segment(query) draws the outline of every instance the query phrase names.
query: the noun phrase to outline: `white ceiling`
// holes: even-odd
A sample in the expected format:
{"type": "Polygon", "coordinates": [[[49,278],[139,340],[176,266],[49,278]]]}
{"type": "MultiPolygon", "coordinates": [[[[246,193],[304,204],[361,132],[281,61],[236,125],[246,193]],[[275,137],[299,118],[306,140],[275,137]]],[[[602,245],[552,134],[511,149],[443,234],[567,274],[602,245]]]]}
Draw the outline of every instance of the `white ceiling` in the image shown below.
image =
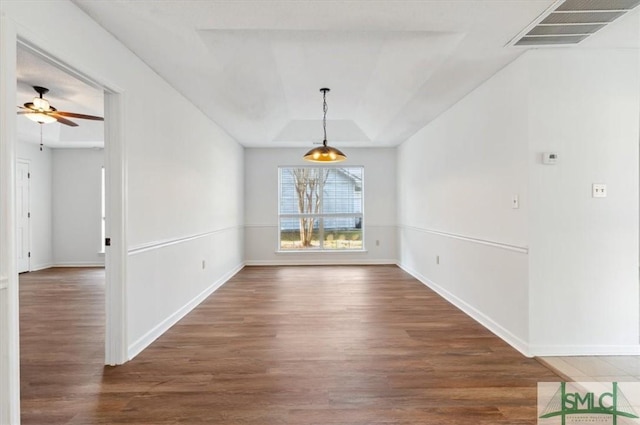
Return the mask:
{"type": "MultiPolygon", "coordinates": [[[[74,112],[93,115],[103,116],[103,92],[81,81],[25,48],[19,47],[17,57],[17,93],[16,106],[29,102],[39,95],[34,91],[33,86],[48,87],[51,91],[43,96],[59,111],[74,112]]],[[[93,121],[71,118],[79,127],[72,127],[60,124],[56,122],[42,125],[43,145],[52,148],[73,148],[104,147],[104,123],[100,121],[93,121]]],[[[21,115],[17,115],[17,131],[19,140],[39,144],[40,140],[40,129],[41,125],[28,119],[21,115]]]]}
{"type": "Polygon", "coordinates": [[[553,0],[332,1],[328,0],[310,1],[106,1],[74,0],[76,4],[132,50],[164,78],[241,143],[251,147],[303,146],[322,139],[322,99],[319,88],[329,87],[328,140],[339,146],[394,146],[403,141],[523,52],[522,48],[504,47],[509,41],[553,4],[553,0]]]}
{"type": "MultiPolygon", "coordinates": [[[[207,115],[246,147],[305,147],[322,139],[322,87],[330,87],[327,131],[329,143],[338,146],[394,146],[402,142],[525,51],[522,47],[509,47],[509,42],[558,2],[554,0],[355,0],[345,1],[323,0],[170,1],[134,0],[99,1],[72,0],[82,9],[136,54],[207,115]]],[[[618,46],[626,31],[624,25],[636,27],[638,14],[636,9],[634,21],[625,17],[586,40],[578,47],[618,46]]],[[[49,85],[52,90],[48,97],[58,109],[66,108],[62,99],[73,101],[73,91],[58,90],[56,81],[40,81],[50,71],[23,78],[21,83],[49,85]]],[[[96,104],[94,94],[88,93],[87,105],[68,106],[76,112],[101,114],[102,98],[96,104]]],[[[626,37],[622,47],[639,48],[640,36],[630,41],[626,37]]]]}

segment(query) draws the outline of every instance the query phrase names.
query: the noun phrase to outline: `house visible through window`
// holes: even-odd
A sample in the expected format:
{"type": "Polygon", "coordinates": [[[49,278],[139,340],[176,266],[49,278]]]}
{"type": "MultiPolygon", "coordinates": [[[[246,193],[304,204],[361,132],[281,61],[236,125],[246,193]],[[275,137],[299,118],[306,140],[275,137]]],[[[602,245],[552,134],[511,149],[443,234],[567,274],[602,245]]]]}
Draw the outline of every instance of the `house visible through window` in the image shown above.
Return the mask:
{"type": "Polygon", "coordinates": [[[363,221],[363,167],[279,167],[279,250],[364,250],[363,221]]]}

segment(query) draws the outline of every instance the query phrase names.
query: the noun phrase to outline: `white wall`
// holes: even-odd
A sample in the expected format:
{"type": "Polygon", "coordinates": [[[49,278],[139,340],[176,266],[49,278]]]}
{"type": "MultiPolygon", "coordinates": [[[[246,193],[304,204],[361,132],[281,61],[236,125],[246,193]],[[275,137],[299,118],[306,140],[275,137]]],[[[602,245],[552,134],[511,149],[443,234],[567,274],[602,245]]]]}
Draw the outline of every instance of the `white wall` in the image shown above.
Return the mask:
{"type": "MultiPolygon", "coordinates": [[[[239,269],[243,263],[243,149],[232,139],[118,41],[69,1],[43,2],[3,1],[0,5],[2,14],[14,23],[19,35],[62,62],[121,94],[124,120],[123,136],[126,162],[126,221],[128,251],[126,259],[126,333],[129,357],[134,356],[185,314],[199,301],[239,269]],[[204,258],[207,267],[201,267],[204,258]]],[[[6,83],[15,85],[15,76],[3,77],[12,79],[6,83]]]]}
{"type": "MultiPolygon", "coordinates": [[[[164,135],[172,138],[170,144],[160,147],[151,139],[132,147],[129,158],[129,208],[130,238],[127,270],[129,289],[127,315],[136,319],[129,322],[130,355],[136,354],[239,270],[244,265],[243,238],[243,186],[244,160],[243,149],[212,123],[194,113],[178,118],[188,127],[180,129],[165,129],[164,135]]],[[[178,110],[189,110],[189,103],[177,103],[178,110]]],[[[160,134],[151,131],[152,136],[160,138],[160,134]]]]}
{"type": "Polygon", "coordinates": [[[398,157],[398,185],[400,266],[443,295],[521,351],[526,352],[528,339],[527,232],[528,203],[527,198],[527,66],[518,60],[496,75],[400,146],[398,157]],[[511,209],[512,195],[519,195],[520,209],[511,209]]]}
{"type": "Polygon", "coordinates": [[[245,149],[245,252],[247,264],[384,264],[395,263],[397,258],[396,241],[396,149],[367,149],[347,148],[343,150],[348,158],[342,165],[364,166],[364,224],[366,252],[315,253],[309,252],[294,252],[278,253],[278,166],[310,165],[301,158],[306,151],[304,146],[299,149],[245,149]]]}
{"type": "Polygon", "coordinates": [[[52,209],[52,150],[45,147],[41,152],[36,144],[20,142],[16,146],[16,158],[28,160],[31,174],[30,185],[30,198],[31,226],[30,237],[31,247],[30,270],[33,271],[51,267],[53,263],[52,209]]]}
{"type": "Polygon", "coordinates": [[[527,58],[530,80],[529,184],[532,202],[529,216],[531,339],[531,354],[563,354],[638,353],[639,322],[638,265],[638,204],[640,92],[640,51],[631,49],[617,50],[532,51],[527,58]],[[607,183],[608,198],[596,199],[591,197],[592,183],[607,183]],[[559,153],[559,162],[556,166],[541,165],[540,153],[549,151],[559,153]]]}
{"type": "Polygon", "coordinates": [[[398,161],[400,248],[400,264],[524,353],[529,355],[588,354],[626,354],[639,352],[638,236],[640,64],[638,49],[533,50],[519,58],[401,146],[398,161]],[[608,183],[607,199],[591,199],[591,183],[608,183]],[[558,152],[561,161],[555,166],[541,165],[541,153],[548,151],[558,152]],[[519,195],[520,209],[511,209],[510,203],[513,195],[519,195]]]}
{"type": "Polygon", "coordinates": [[[53,257],[55,266],[99,266],[104,265],[104,254],[100,254],[101,240],[101,170],[104,164],[104,149],[54,149],[52,155],[53,213],[52,217],[53,227],[53,257]]]}

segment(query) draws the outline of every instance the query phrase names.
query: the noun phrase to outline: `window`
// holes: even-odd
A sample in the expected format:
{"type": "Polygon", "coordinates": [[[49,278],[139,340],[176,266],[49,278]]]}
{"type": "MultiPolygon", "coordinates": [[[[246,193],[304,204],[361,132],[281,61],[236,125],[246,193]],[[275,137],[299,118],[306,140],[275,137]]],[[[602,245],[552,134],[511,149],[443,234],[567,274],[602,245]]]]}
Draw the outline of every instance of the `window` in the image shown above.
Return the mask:
{"type": "Polygon", "coordinates": [[[105,169],[103,166],[101,169],[101,232],[100,249],[100,253],[105,253],[105,242],[106,234],[105,230],[106,214],[105,215],[106,210],[106,206],[105,175],[105,169]]]}
{"type": "Polygon", "coordinates": [[[363,209],[363,167],[279,167],[279,250],[364,250],[363,224],[364,220],[363,209]]]}

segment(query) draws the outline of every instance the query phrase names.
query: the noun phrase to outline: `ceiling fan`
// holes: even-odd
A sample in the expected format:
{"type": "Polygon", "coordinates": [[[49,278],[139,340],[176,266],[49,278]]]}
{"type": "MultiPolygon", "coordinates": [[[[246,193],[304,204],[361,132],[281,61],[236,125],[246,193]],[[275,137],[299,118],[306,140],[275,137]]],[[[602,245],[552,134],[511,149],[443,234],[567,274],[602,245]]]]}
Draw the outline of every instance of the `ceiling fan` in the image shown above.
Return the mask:
{"type": "Polygon", "coordinates": [[[43,124],[56,122],[74,127],[79,125],[65,117],[92,120],[103,121],[104,117],[76,113],[59,111],[51,105],[47,99],[42,97],[50,90],[40,86],[33,86],[33,88],[39,95],[39,97],[35,97],[32,102],[25,103],[24,106],[17,106],[23,110],[16,113],[25,116],[31,120],[43,124]]]}

